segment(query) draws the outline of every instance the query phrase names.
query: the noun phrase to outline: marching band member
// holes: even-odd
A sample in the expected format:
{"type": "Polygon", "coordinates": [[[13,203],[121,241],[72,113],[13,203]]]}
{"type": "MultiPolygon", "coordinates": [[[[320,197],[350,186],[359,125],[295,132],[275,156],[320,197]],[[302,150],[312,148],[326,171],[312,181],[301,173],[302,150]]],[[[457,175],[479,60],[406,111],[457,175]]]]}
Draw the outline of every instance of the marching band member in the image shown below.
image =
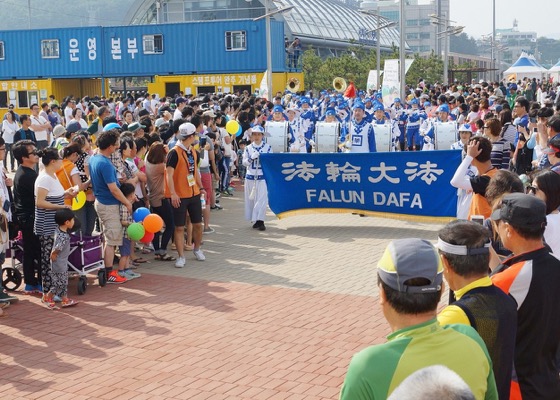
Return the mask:
{"type": "Polygon", "coordinates": [[[399,145],[400,151],[405,151],[405,130],[407,117],[406,110],[402,106],[400,98],[395,98],[392,106],[391,107],[391,114],[393,119],[397,121],[398,127],[400,132],[399,139],[399,145]]]}
{"type": "Polygon", "coordinates": [[[377,152],[376,147],[374,129],[371,123],[367,122],[365,119],[365,107],[363,103],[355,101],[353,113],[353,118],[348,127],[348,134],[346,138],[345,147],[352,153],[377,152]]]}
{"type": "Polygon", "coordinates": [[[374,118],[374,104],[371,98],[367,97],[364,102],[365,108],[365,118],[368,122],[372,122],[374,118]]]}
{"type": "Polygon", "coordinates": [[[315,122],[316,120],[315,115],[310,105],[310,98],[303,96],[301,99],[301,118],[303,122],[304,134],[305,139],[307,139],[307,152],[310,153],[311,151],[311,145],[309,141],[313,140],[313,136],[315,127],[315,122]]]}
{"type": "Polygon", "coordinates": [[[267,144],[263,142],[264,130],[261,126],[257,125],[251,128],[251,144],[245,147],[243,155],[243,165],[247,168],[246,173],[244,192],[245,202],[245,216],[247,220],[254,222],[253,228],[262,231],[266,230],[264,223],[267,205],[267,188],[263,170],[260,161],[260,154],[272,153],[271,147],[267,144]]]}
{"type": "Polygon", "coordinates": [[[290,152],[307,152],[307,146],[306,141],[303,121],[300,115],[300,110],[295,108],[296,107],[291,107],[286,110],[288,117],[288,129],[289,139],[288,143],[290,152]]]}
{"type": "Polygon", "coordinates": [[[390,124],[391,140],[391,151],[396,151],[396,145],[397,141],[401,134],[397,124],[395,120],[393,120],[388,117],[384,107],[382,103],[377,103],[373,108],[374,112],[372,124],[375,125],[379,125],[390,124]]]}
{"type": "Polygon", "coordinates": [[[421,110],[419,110],[419,104],[418,99],[414,98],[410,101],[411,109],[407,113],[407,120],[406,135],[408,147],[409,151],[415,150],[417,151],[421,150],[422,145],[422,141],[420,135],[420,127],[422,123],[426,118],[426,114],[421,110]]]}

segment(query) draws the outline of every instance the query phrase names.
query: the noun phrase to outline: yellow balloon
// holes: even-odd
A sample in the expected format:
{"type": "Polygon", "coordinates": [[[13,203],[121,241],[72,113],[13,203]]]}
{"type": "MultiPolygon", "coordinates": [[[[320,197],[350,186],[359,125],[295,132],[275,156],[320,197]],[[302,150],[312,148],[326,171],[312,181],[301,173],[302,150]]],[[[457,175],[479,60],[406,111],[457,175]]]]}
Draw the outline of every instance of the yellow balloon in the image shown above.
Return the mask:
{"type": "Polygon", "coordinates": [[[226,126],[226,130],[229,134],[234,135],[238,132],[240,126],[238,122],[235,120],[231,120],[227,122],[226,126]]]}
{"type": "Polygon", "coordinates": [[[80,191],[76,197],[72,199],[72,211],[76,211],[80,209],[85,205],[86,201],[86,196],[85,192],[81,191],[80,191]]]}

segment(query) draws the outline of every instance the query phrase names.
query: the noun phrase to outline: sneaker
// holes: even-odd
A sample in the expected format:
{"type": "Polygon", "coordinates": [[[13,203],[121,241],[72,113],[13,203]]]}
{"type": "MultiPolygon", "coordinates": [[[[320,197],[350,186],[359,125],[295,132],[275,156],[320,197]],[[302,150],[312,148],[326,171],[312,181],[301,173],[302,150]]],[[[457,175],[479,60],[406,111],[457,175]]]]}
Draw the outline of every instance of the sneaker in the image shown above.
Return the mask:
{"type": "Polygon", "coordinates": [[[261,223],[259,227],[258,228],[259,231],[265,231],[266,229],[266,225],[265,227],[264,222],[261,221],[261,223]]]}
{"type": "Polygon", "coordinates": [[[252,226],[253,229],[258,229],[260,225],[259,221],[256,221],[252,226]]]}
{"type": "Polygon", "coordinates": [[[108,276],[107,279],[107,283],[117,284],[121,284],[126,282],[127,280],[127,278],[119,275],[120,274],[116,271],[112,271],[108,276]]]}
{"type": "Polygon", "coordinates": [[[211,207],[211,210],[221,210],[224,208],[218,204],[215,204],[217,205],[211,207]]]}
{"type": "Polygon", "coordinates": [[[120,276],[124,276],[128,280],[136,279],[141,277],[141,274],[135,272],[130,269],[125,269],[122,275],[120,276]]]}
{"type": "Polygon", "coordinates": [[[221,197],[221,194],[218,190],[215,194],[215,198],[218,199],[221,197]]]}
{"type": "MultiPolygon", "coordinates": [[[[38,286],[34,285],[26,284],[23,292],[25,293],[23,294],[32,294],[36,293],[37,287],[38,286]]],[[[42,290],[41,291],[42,293],[42,290]]]]}
{"type": "Polygon", "coordinates": [[[204,261],[206,259],[204,254],[201,249],[196,249],[192,251],[198,261],[204,261]]]}
{"type": "Polygon", "coordinates": [[[175,267],[177,268],[181,268],[185,267],[186,262],[184,257],[178,257],[175,263],[175,267]]]}
{"type": "Polygon", "coordinates": [[[209,227],[208,228],[204,228],[203,233],[204,234],[210,234],[215,232],[215,230],[213,228],[209,227]]]}
{"type": "Polygon", "coordinates": [[[18,298],[14,296],[11,296],[5,292],[0,289],[0,303],[9,303],[7,302],[13,303],[18,301],[18,298]]]}

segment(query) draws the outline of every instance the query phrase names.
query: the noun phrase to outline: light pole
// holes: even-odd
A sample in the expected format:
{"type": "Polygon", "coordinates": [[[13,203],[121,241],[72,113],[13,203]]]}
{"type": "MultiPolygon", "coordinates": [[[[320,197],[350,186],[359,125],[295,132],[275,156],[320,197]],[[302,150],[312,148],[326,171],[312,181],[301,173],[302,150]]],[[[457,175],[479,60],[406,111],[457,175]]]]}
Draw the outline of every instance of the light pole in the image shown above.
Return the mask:
{"type": "MultiPolygon", "coordinates": [[[[494,51],[496,36],[496,0],[493,0],[492,3],[493,22],[492,33],[492,42],[491,53],[492,65],[493,73],[496,74],[495,68],[496,69],[495,55],[494,51]]],[[[493,76],[496,78],[497,74],[493,76]]]]}
{"type": "Polygon", "coordinates": [[[400,0],[399,21],[399,28],[400,32],[399,43],[399,70],[400,90],[401,100],[405,102],[406,96],[406,92],[405,87],[406,85],[405,74],[406,76],[405,59],[405,0],[400,0]]]}
{"type": "Polygon", "coordinates": [[[366,34],[373,32],[375,32],[376,48],[376,58],[377,78],[376,85],[378,91],[380,87],[380,70],[381,66],[380,57],[380,34],[381,30],[393,27],[397,24],[393,20],[382,25],[381,24],[381,18],[380,11],[379,2],[377,2],[377,11],[375,14],[370,12],[367,10],[359,10],[364,14],[376,17],[376,28],[372,30],[367,31],[366,34]]]}
{"type": "Polygon", "coordinates": [[[462,26],[453,26],[449,24],[452,22],[456,22],[450,20],[445,17],[441,18],[435,14],[430,14],[431,24],[443,26],[444,30],[437,33],[438,38],[444,38],[444,69],[443,84],[448,85],[448,70],[449,62],[448,58],[449,46],[449,42],[448,37],[452,35],[458,35],[463,31],[464,27],[462,26]]]}
{"type": "MultiPolygon", "coordinates": [[[[271,36],[270,17],[274,15],[279,14],[290,11],[295,6],[287,6],[271,12],[269,12],[268,3],[269,0],[264,0],[265,14],[259,17],[253,19],[253,21],[257,21],[266,18],[266,48],[267,68],[266,72],[267,78],[267,88],[268,96],[269,100],[272,100],[272,51],[271,36]]],[[[251,0],[247,1],[250,2],[251,0]]]]}

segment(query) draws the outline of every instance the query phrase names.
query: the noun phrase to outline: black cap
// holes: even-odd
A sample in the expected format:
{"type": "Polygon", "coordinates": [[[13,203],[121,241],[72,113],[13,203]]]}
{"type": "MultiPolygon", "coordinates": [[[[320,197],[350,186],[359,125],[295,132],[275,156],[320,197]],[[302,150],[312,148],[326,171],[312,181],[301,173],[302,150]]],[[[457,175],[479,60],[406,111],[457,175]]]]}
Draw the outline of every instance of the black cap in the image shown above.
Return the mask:
{"type": "Polygon", "coordinates": [[[502,220],[509,223],[514,227],[520,227],[533,229],[546,226],[546,206],[545,202],[531,195],[520,193],[512,193],[503,197],[501,208],[494,211],[491,215],[491,220],[502,220]]]}

